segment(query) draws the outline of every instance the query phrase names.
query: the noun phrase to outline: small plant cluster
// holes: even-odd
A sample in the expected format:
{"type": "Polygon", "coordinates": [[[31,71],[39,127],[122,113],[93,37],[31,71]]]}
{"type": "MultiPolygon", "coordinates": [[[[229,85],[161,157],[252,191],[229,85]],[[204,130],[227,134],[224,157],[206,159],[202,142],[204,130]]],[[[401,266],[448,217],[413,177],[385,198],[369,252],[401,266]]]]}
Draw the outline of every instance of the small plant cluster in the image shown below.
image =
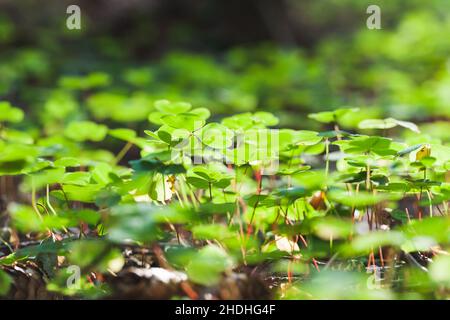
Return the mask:
{"type": "Polygon", "coordinates": [[[422,134],[415,124],[391,118],[362,120],[356,133],[340,129],[340,120],[344,117],[360,116],[358,109],[342,109],[310,114],[309,119],[318,121],[323,131],[295,130],[277,127],[279,118],[268,112],[240,113],[212,122],[209,109],[192,107],[190,103],[161,100],[156,102],[148,117],[154,129],[137,132],[129,128],[113,128],[87,120],[72,120],[64,129],[32,134],[13,129],[10,125],[24,121],[24,112],[5,101],[0,103],[0,167],[2,198],[9,219],[1,234],[0,269],[0,295],[6,295],[15,287],[14,268],[32,264],[45,276],[45,290],[67,297],[100,298],[115,295],[114,280],[130,267],[128,252],[139,249],[138,260],[153,259],[147,264],[142,262],[140,270],[153,270],[155,265],[181,280],[181,290],[172,292],[167,298],[203,298],[204,288],[220,287],[225,277],[238,273],[258,278],[269,287],[272,297],[283,299],[343,298],[347,299],[448,298],[450,285],[450,220],[448,216],[450,148],[438,140],[422,134]],[[393,130],[413,132],[406,141],[389,137],[393,130]],[[110,151],[101,149],[111,142],[120,142],[123,148],[112,156],[110,151]],[[81,273],[74,285],[67,285],[74,265],[81,273]],[[19,184],[18,191],[10,187],[19,184]]]}

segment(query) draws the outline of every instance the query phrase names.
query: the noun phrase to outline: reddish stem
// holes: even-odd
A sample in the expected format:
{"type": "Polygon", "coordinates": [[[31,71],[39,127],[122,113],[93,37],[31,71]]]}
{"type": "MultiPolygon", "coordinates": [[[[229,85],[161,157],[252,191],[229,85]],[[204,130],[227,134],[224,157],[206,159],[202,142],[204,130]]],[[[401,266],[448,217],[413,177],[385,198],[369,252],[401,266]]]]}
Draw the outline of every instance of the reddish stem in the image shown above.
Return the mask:
{"type": "Polygon", "coordinates": [[[384,261],[382,249],[383,248],[379,247],[379,251],[381,266],[383,267],[385,266],[384,261]]]}
{"type": "MultiPolygon", "coordinates": [[[[312,261],[317,271],[320,272],[320,270],[317,262],[315,258],[312,258],[312,261]]],[[[306,239],[301,235],[299,235],[300,238],[302,242],[305,246],[305,247],[309,247],[308,246],[306,239]]]]}

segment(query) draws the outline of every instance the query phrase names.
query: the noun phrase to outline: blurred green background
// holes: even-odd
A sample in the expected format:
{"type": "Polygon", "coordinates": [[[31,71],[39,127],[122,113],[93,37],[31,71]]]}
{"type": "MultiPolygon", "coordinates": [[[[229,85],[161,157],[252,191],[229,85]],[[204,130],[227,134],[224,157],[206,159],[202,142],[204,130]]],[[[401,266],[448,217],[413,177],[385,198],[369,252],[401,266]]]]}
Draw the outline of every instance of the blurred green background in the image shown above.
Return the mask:
{"type": "Polygon", "coordinates": [[[289,0],[217,1],[195,0],[104,0],[64,1],[2,0],[0,4],[0,100],[6,100],[28,111],[24,126],[56,132],[72,120],[88,118],[110,123],[120,122],[136,128],[148,127],[147,118],[155,100],[162,99],[189,101],[195,106],[210,108],[216,116],[248,111],[263,110],[275,112],[281,119],[280,125],[296,128],[312,128],[316,125],[306,117],[307,113],[347,106],[364,108],[359,120],[354,117],[346,125],[351,129],[363,118],[393,117],[420,122],[440,121],[444,127],[450,115],[450,0],[385,0],[289,0]],[[81,7],[82,30],[66,29],[66,7],[75,3],[81,7]],[[366,9],[371,3],[381,7],[382,30],[369,30],[366,26],[366,9]]]}

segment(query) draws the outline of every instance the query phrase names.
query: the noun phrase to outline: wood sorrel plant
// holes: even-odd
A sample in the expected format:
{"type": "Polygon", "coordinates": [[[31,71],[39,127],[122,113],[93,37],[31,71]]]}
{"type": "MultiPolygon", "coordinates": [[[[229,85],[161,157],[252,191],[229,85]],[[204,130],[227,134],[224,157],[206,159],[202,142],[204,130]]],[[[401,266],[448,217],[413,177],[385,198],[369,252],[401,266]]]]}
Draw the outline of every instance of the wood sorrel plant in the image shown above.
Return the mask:
{"type": "Polygon", "coordinates": [[[194,108],[187,102],[156,101],[148,119],[157,128],[145,131],[146,137],[128,128],[109,128],[105,125],[89,121],[72,121],[60,132],[34,137],[11,130],[7,125],[23,118],[22,112],[6,103],[0,104],[1,138],[0,172],[3,185],[13,177],[21,177],[20,196],[5,194],[12,225],[1,235],[2,247],[0,259],[0,294],[7,294],[12,282],[11,267],[29,260],[39,266],[49,279],[48,289],[63,295],[94,297],[114,295],[116,289],[108,279],[118,277],[129,268],[124,252],[125,248],[140,248],[153,257],[158,267],[182,272],[188,279],[181,293],[191,298],[199,298],[198,287],[218,287],[225,276],[244,270],[266,281],[276,278],[285,285],[276,285],[272,295],[279,298],[332,297],[357,298],[382,298],[405,297],[418,280],[425,279],[422,297],[439,297],[448,293],[448,256],[450,221],[448,217],[450,152],[449,147],[420,134],[417,125],[394,119],[366,119],[359,124],[359,133],[341,130],[341,120],[356,113],[358,109],[341,109],[309,115],[323,125],[324,131],[295,130],[276,127],[279,119],[267,112],[243,113],[224,118],[217,122],[208,121],[211,115],[206,108],[194,108]],[[89,280],[71,288],[66,288],[67,268],[75,264],[89,280]],[[414,132],[419,143],[413,144],[386,136],[387,130],[395,128],[414,132]],[[98,148],[100,142],[113,139],[123,144],[116,154],[98,148]],[[367,279],[377,270],[382,270],[381,286],[366,286],[367,279]],[[363,284],[362,289],[351,294],[336,288],[363,284]],[[383,130],[384,135],[368,135],[375,130],[383,130]],[[20,245],[32,241],[32,246],[20,245]]]}

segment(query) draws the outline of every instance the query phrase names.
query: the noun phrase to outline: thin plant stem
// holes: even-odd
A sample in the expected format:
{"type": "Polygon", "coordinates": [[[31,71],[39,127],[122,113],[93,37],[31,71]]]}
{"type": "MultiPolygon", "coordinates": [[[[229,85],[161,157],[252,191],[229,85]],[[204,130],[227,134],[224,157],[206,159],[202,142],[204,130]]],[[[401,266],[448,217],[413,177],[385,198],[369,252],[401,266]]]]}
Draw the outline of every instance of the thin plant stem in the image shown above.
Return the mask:
{"type": "Polygon", "coordinates": [[[212,185],[210,181],[208,184],[209,190],[209,194],[210,200],[212,203],[212,197],[213,199],[212,194],[212,185]]]}
{"type": "Polygon", "coordinates": [[[32,184],[31,197],[31,201],[32,207],[42,222],[43,218],[38,208],[37,209],[36,191],[35,182],[33,177],[32,179],[32,184]]]}
{"type": "Polygon", "coordinates": [[[131,148],[133,145],[133,143],[129,142],[128,141],[125,145],[117,155],[115,159],[115,164],[117,164],[124,158],[127,153],[131,148]]]}

